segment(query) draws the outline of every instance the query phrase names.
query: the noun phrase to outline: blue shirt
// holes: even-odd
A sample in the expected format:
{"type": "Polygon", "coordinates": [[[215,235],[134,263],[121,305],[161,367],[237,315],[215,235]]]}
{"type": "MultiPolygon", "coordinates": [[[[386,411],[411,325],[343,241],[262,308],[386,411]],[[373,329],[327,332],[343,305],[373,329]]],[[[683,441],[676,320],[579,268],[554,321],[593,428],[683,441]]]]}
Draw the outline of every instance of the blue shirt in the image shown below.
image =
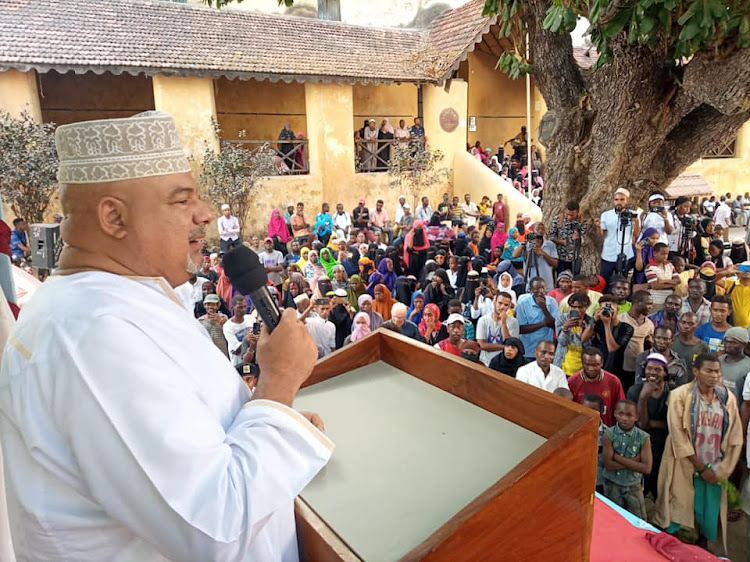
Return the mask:
{"type": "Polygon", "coordinates": [[[319,235],[324,236],[331,233],[333,228],[333,222],[330,213],[318,213],[316,216],[316,220],[314,226],[314,230],[315,234],[319,235]]]}
{"type": "Polygon", "coordinates": [[[13,256],[17,256],[24,257],[24,251],[17,245],[22,244],[28,247],[27,236],[26,232],[22,232],[14,229],[11,234],[11,238],[10,242],[11,248],[11,252],[13,256]]]}
{"type": "Polygon", "coordinates": [[[414,125],[410,127],[410,133],[415,137],[424,137],[425,133],[425,130],[423,126],[420,126],[414,125]]]}
{"type": "Polygon", "coordinates": [[[724,350],[724,346],[723,342],[726,331],[718,331],[714,329],[710,321],[699,326],[694,333],[695,337],[702,340],[709,345],[709,352],[716,353],[724,350]]]}
{"type": "MultiPolygon", "coordinates": [[[[515,316],[519,323],[520,327],[526,325],[539,323],[545,321],[545,315],[535,301],[532,295],[528,294],[520,298],[517,305],[515,316]]],[[[525,349],[525,357],[530,358],[535,358],[535,349],[538,343],[543,340],[553,341],[554,331],[552,327],[544,327],[530,333],[521,333],[520,337],[525,349]]],[[[549,296],[545,296],[546,307],[550,315],[555,319],[558,314],[558,304],[554,298],[549,296]]]]}
{"type": "MultiPolygon", "coordinates": [[[[614,209],[611,209],[602,213],[600,218],[601,228],[604,232],[604,237],[601,256],[603,260],[610,262],[616,262],[618,254],[620,253],[620,243],[622,234],[619,228],[620,220],[620,215],[616,213],[614,209]]],[[[628,259],[634,258],[632,241],[633,235],[633,225],[631,220],[625,231],[624,249],[623,250],[628,259]]]]}

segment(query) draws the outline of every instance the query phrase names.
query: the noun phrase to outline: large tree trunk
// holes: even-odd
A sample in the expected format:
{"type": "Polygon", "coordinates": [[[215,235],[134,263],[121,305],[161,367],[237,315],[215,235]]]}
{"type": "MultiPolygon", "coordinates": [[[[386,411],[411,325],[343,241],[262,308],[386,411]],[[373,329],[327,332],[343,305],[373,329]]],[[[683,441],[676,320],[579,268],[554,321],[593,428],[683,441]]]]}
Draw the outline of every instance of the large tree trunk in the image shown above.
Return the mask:
{"type": "MultiPolygon", "coordinates": [[[[663,65],[663,54],[644,46],[627,44],[624,33],[613,45],[614,59],[595,72],[580,69],[574,60],[571,36],[554,34],[543,30],[542,25],[549,3],[543,0],[531,0],[527,5],[526,19],[535,81],[547,103],[548,110],[540,124],[538,139],[546,148],[545,188],[543,209],[546,222],[559,214],[569,200],[579,201],[584,219],[590,221],[612,205],[612,193],[620,186],[631,191],[631,205],[644,206],[649,192],[656,189],[663,190],[708,148],[734,135],[750,117],[750,49],[740,50],[717,62],[698,55],[679,72],[663,65]]],[[[601,242],[590,227],[583,254],[585,272],[598,271],[601,242]]]]}

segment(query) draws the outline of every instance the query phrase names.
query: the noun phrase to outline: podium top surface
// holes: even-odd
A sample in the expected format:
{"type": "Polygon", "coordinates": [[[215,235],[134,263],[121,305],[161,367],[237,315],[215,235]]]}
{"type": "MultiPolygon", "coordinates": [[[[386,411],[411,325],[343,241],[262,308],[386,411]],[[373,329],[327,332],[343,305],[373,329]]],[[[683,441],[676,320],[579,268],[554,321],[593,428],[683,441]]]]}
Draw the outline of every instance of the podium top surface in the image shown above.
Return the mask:
{"type": "Polygon", "coordinates": [[[301,494],[302,498],[361,559],[368,561],[396,560],[411,551],[464,507],[499,480],[547,440],[543,437],[425,382],[382,361],[371,364],[302,389],[294,403],[296,409],[317,411],[325,422],[326,432],[336,445],[331,460],[301,494]]]}

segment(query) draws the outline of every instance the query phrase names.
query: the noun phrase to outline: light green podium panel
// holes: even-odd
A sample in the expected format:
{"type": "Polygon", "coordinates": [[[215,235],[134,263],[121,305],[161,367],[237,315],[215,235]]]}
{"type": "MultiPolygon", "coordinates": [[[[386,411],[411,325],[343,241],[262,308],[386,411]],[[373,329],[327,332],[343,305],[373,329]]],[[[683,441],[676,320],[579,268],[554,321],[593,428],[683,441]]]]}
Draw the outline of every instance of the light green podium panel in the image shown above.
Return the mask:
{"type": "Polygon", "coordinates": [[[380,361],[302,389],[294,403],[295,409],[316,411],[323,418],[327,434],[336,445],[331,460],[301,494],[302,498],[353,551],[365,561],[382,562],[398,559],[410,551],[545,442],[545,438],[380,361]]]}

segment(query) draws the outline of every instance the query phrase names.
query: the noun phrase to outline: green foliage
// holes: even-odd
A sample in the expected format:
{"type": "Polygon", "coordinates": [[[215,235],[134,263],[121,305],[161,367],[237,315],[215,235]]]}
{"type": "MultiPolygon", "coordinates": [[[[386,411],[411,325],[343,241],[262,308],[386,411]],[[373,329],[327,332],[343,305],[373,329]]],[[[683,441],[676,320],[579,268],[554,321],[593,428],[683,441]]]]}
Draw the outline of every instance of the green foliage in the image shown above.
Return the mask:
{"type": "Polygon", "coordinates": [[[514,80],[531,72],[532,68],[525,58],[520,56],[516,52],[510,51],[505,51],[499,58],[495,68],[507,74],[510,78],[514,80]]]}
{"type": "Polygon", "coordinates": [[[5,112],[0,112],[0,192],[5,203],[9,204],[15,216],[24,218],[29,222],[42,222],[51,198],[58,186],[56,177],[58,162],[54,141],[55,123],[37,124],[28,112],[24,111],[19,119],[5,112]]]}
{"type": "MultiPolygon", "coordinates": [[[[612,56],[611,42],[615,37],[624,36],[630,44],[641,44],[664,52],[665,64],[677,64],[699,52],[707,52],[719,58],[736,49],[750,47],[750,1],[742,0],[551,0],[544,22],[544,29],[554,33],[568,33],[574,29],[578,16],[585,16],[590,22],[588,33],[593,45],[599,53],[598,67],[610,61],[612,56]]],[[[515,39],[518,54],[525,51],[518,46],[519,33],[516,28],[522,24],[523,0],[485,0],[484,15],[499,15],[500,36],[515,39]]],[[[499,68],[517,77],[531,70],[507,58],[498,62],[499,68]]],[[[522,57],[511,54],[516,60],[522,57]]]]}
{"type": "MultiPolygon", "coordinates": [[[[260,186],[266,177],[277,174],[275,163],[275,152],[268,143],[250,151],[239,144],[220,140],[220,152],[215,152],[211,146],[207,145],[204,151],[200,181],[206,196],[217,208],[226,203],[230,205],[235,216],[240,219],[240,235],[251,203],[251,196],[260,186]]],[[[219,140],[220,129],[214,121],[214,133],[219,140]]],[[[244,132],[240,132],[240,137],[244,136],[244,132]]]]}

